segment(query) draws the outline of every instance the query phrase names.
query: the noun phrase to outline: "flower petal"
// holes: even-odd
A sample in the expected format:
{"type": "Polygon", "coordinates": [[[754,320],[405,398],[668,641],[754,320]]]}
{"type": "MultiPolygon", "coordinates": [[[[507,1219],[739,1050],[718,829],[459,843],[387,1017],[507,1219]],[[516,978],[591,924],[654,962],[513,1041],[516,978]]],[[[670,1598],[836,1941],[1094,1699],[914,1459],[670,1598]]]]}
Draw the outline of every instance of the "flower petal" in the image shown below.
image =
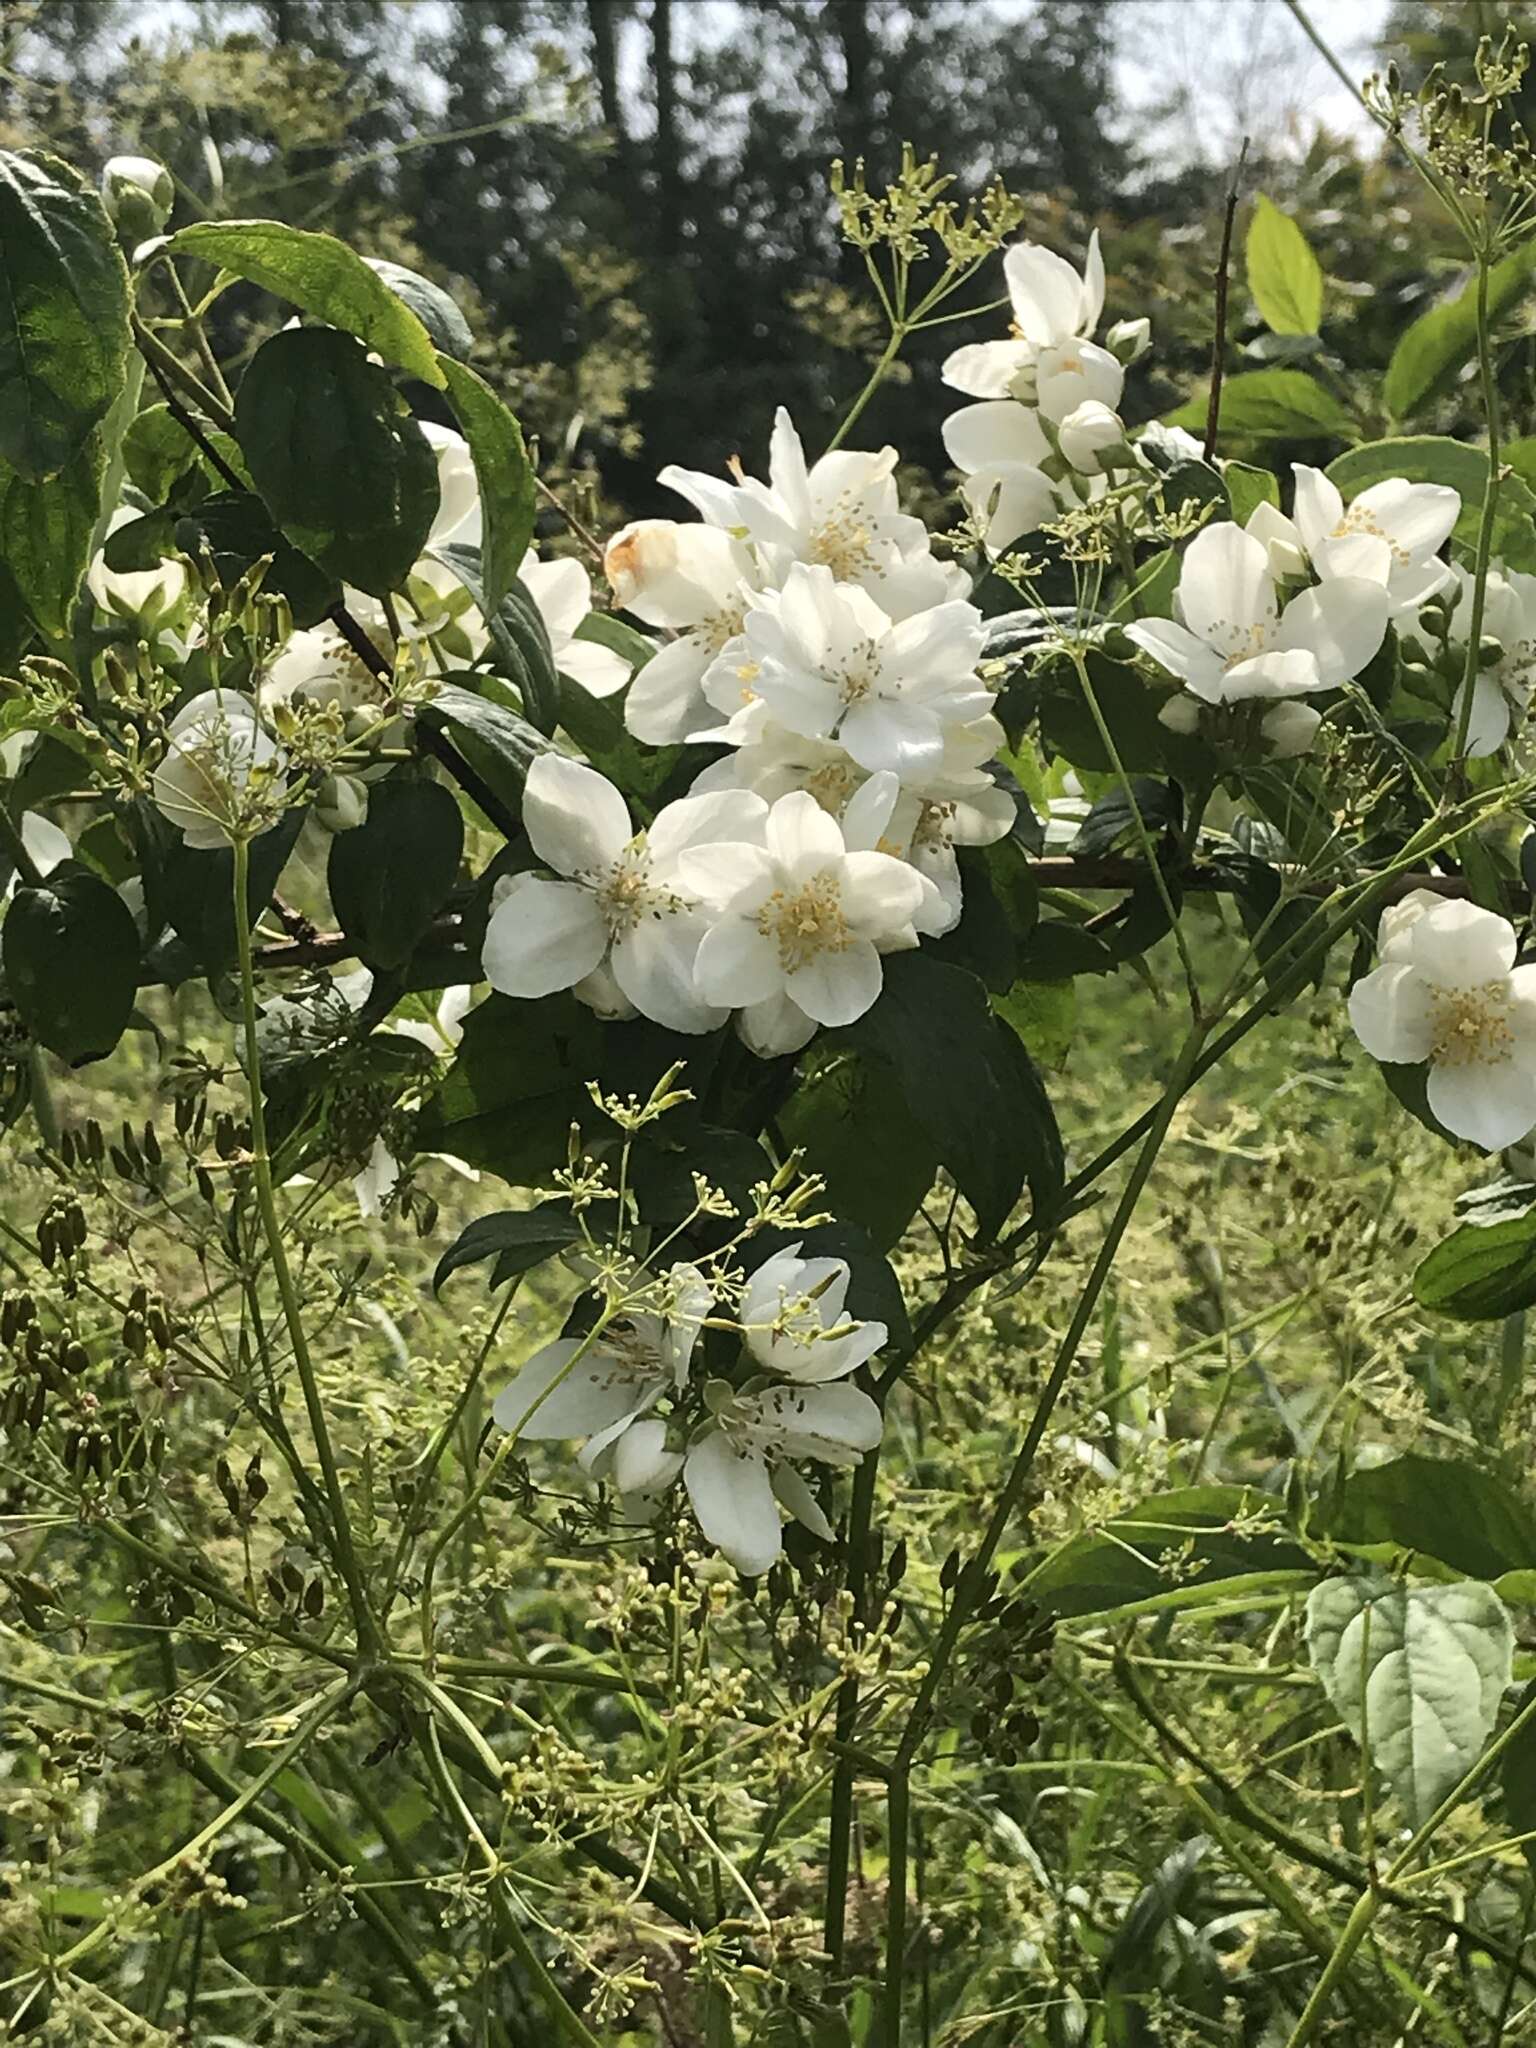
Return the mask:
{"type": "Polygon", "coordinates": [[[1358,515],[1364,514],[1398,546],[1419,560],[1435,554],[1448,538],[1461,511],[1460,493],[1449,487],[1391,477],[1366,489],[1355,499],[1351,509],[1358,515]]]}
{"type": "Polygon", "coordinates": [[[482,947],[482,965],[485,977],[500,994],[535,999],[571,987],[598,967],[608,949],[607,929],[592,894],[582,887],[525,873],[512,877],[489,918],[482,947]]]}
{"type": "Polygon", "coordinates": [[[1428,1108],[1448,1130],[1492,1152],[1516,1143],[1536,1125],[1536,1067],[1511,1059],[1496,1063],[1469,1061],[1463,1064],[1438,1063],[1431,1068],[1427,1090],[1428,1108]]]}
{"type": "Polygon", "coordinates": [[[739,1453],[722,1431],[716,1430],[689,1449],[683,1467],[684,1484],[704,1538],[746,1576],[762,1576],[778,1558],[782,1547],[781,1525],[766,1465],[761,1456],[739,1453]]]}
{"type": "Polygon", "coordinates": [[[1217,652],[1185,627],[1172,620],[1152,618],[1129,623],[1124,629],[1128,637],[1168,671],[1193,686],[1198,676],[1209,690],[1217,685],[1223,672],[1223,663],[1217,652]]]}
{"type": "Polygon", "coordinates": [[[1293,471],[1295,488],[1293,518],[1304,545],[1310,554],[1338,528],[1343,518],[1344,508],[1342,496],[1337,487],[1322,471],[1308,465],[1294,464],[1293,471]]]}
{"type": "Polygon", "coordinates": [[[1206,527],[1191,542],[1185,554],[1177,593],[1185,625],[1196,635],[1226,652],[1236,634],[1274,619],[1276,612],[1274,588],[1269,572],[1267,551],[1261,542],[1229,520],[1206,527]]]}
{"type": "Polygon", "coordinates": [[[754,917],[727,914],[706,933],[698,949],[695,964],[695,985],[702,1000],[729,1009],[744,1008],[780,994],[785,983],[776,946],[760,932],[754,917]]]}
{"type": "Polygon", "coordinates": [[[978,399],[998,399],[1006,396],[1013,379],[1032,364],[1035,352],[1032,345],[1022,340],[1000,340],[966,345],[952,352],[944,361],[941,372],[942,381],[951,388],[978,399]]]}
{"type": "Polygon", "coordinates": [[[1358,980],[1349,993],[1348,1007],[1351,1024],[1364,1049],[1378,1061],[1415,1064],[1428,1059],[1434,1042],[1433,1010],[1425,979],[1414,967],[1400,963],[1383,965],[1358,980]]]}
{"type": "Polygon", "coordinates": [[[850,1024],[865,1013],[878,998],[884,979],[878,952],[868,939],[856,938],[837,951],[824,951],[783,977],[784,990],[806,1015],[827,1027],[850,1024]]]}
{"type": "Polygon", "coordinates": [[[772,860],[787,880],[795,884],[811,877],[844,855],[844,841],[839,827],[807,791],[794,791],[772,804],[765,822],[765,843],[772,860]]]}
{"type": "Polygon", "coordinates": [[[584,1348],[583,1340],[563,1337],[537,1351],[494,1400],[492,1413],[499,1426],[529,1440],[549,1440],[591,1435],[605,1429],[632,1411],[640,1398],[646,1376],[626,1371],[599,1345],[584,1348]]]}
{"type": "Polygon", "coordinates": [[[1424,911],[1403,937],[1400,956],[1441,987],[1470,988],[1505,979],[1515,961],[1516,943],[1513,927],[1505,918],[1466,901],[1442,900],[1424,911]]]}
{"type": "Polygon", "coordinates": [[[523,821],[534,850],[546,864],[563,876],[594,875],[612,865],[634,834],[624,797],[611,782],[591,768],[553,752],[536,756],[528,770],[523,803],[523,821]]]}
{"type": "Polygon", "coordinates": [[[851,930],[873,941],[910,920],[920,909],[923,895],[921,878],[907,862],[878,851],[848,853],[842,867],[841,906],[851,930]]]}
{"type": "Polygon", "coordinates": [[[814,1037],[817,1025],[788,995],[781,992],[759,1002],[744,1006],[737,1016],[737,1032],[743,1043],[757,1056],[767,1058],[800,1051],[814,1037]]]}
{"type": "Polygon", "coordinates": [[[1012,399],[997,399],[957,409],[944,420],[942,433],[945,450],[959,471],[968,472],[999,463],[1014,462],[1037,467],[1051,455],[1051,447],[1034,410],[1012,399]]]}
{"type": "Polygon", "coordinates": [[[633,928],[613,941],[611,967],[621,991],[642,1015],[672,1030],[691,1035],[711,1031],[724,1022],[730,1006],[714,1007],[698,996],[694,970],[700,942],[707,926],[697,914],[663,913],[642,917],[633,928]]]}
{"type": "Polygon", "coordinates": [[[1355,576],[1343,576],[1302,592],[1287,605],[1278,625],[1278,641],[1281,648],[1306,650],[1315,657],[1322,687],[1335,687],[1358,675],[1381,648],[1388,621],[1388,598],[1384,585],[1355,576]]]}
{"type": "Polygon", "coordinates": [[[803,1476],[792,1467],[781,1464],[773,1469],[772,1485],[775,1496],[795,1520],[824,1542],[834,1541],[834,1533],[831,1525],[803,1476]]]}

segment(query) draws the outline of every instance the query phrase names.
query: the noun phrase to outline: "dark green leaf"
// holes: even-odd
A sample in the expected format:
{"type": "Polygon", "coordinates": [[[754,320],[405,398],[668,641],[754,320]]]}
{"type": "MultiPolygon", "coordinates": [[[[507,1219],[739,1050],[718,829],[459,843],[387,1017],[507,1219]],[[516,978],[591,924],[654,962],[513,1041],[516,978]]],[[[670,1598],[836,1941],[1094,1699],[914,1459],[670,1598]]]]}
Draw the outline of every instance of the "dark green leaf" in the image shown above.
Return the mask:
{"type": "Polygon", "coordinates": [[[55,637],[65,634],[88,562],[100,504],[104,462],[103,435],[93,431],[58,473],[40,482],[30,482],[18,472],[0,472],[0,555],[28,611],[45,634],[55,637]]]}
{"type": "Polygon", "coordinates": [[[482,678],[480,690],[445,683],[418,714],[420,719],[448,733],[456,747],[485,780],[514,816],[520,814],[522,794],[530,762],[540,753],[549,751],[550,742],[513,708],[483,691],[495,678],[482,678]]]}
{"type": "Polygon", "coordinates": [[[365,258],[366,263],[418,318],[438,352],[460,360],[467,359],[474,345],[474,337],[463,312],[446,290],[413,270],[383,259],[365,258]]]}
{"type": "Polygon", "coordinates": [[[101,202],[72,168],[41,152],[0,150],[0,460],[32,484],[56,475],[79,456],[93,430],[103,423],[123,387],[129,342],[127,270],[101,202]]]}
{"type": "Polygon", "coordinates": [[[343,930],[370,967],[389,968],[404,965],[439,911],[457,877],[464,841],[463,819],[454,797],[443,784],[392,776],[370,788],[367,815],[362,825],[333,837],[327,871],[329,894],[343,930]]]}
{"type": "Polygon", "coordinates": [[[1186,1585],[1262,1570],[1307,1568],[1309,1558],[1279,1529],[1254,1525],[1279,1514],[1278,1504],[1253,1490],[1235,1486],[1205,1486],[1182,1489],[1157,1496],[1106,1523],[1101,1532],[1087,1532],[1071,1540],[1028,1578],[1028,1597],[1053,1613],[1071,1617],[1104,1611],[1168,1590],[1171,1580],[1157,1565],[1167,1555],[1181,1560],[1178,1584],[1186,1585]]]}
{"type": "Polygon", "coordinates": [[[279,533],[261,500],[252,493],[228,491],[210,495],[176,521],[174,532],[177,547],[192,557],[207,552],[226,586],[234,584],[259,558],[272,557],[263,586],[287,597],[297,626],[309,626],[324,618],[342,596],[339,583],[279,533]]]}
{"type": "MultiPolygon", "coordinates": [[[[1382,395],[1389,414],[1400,419],[1433,394],[1475,353],[1479,318],[1475,277],[1455,298],[1432,308],[1408,327],[1395,346],[1386,371],[1382,395]]],[[[1488,278],[1488,311],[1491,319],[1506,310],[1525,289],[1536,254],[1536,244],[1528,242],[1493,267],[1488,278]]]]}
{"type": "MultiPolygon", "coordinates": [[[[1536,1872],[1536,1716],[1524,1721],[1505,1749],[1500,1766],[1506,1827],[1509,1834],[1534,1837],[1522,1843],[1522,1852],[1531,1868],[1536,1872]]],[[[1522,1719],[1536,1700],[1536,1680],[1522,1692],[1515,1709],[1515,1719],[1522,1719]]]]}
{"type": "Polygon", "coordinates": [[[458,1054],[424,1111],[417,1139],[422,1150],[444,1150],[515,1185],[536,1184],[565,1161],[569,1126],[594,1115],[585,1082],[604,1073],[602,1030],[592,1013],[566,994],[529,1002],[495,995],[471,1011],[458,1054]]]}
{"type": "Polygon", "coordinates": [[[1160,833],[1177,828],[1182,819],[1183,803],[1175,787],[1139,776],[1131,776],[1128,784],[1113,789],[1095,801],[1073,839],[1071,850],[1076,855],[1092,856],[1106,853],[1118,846],[1131,845],[1140,847],[1142,829],[1155,842],[1160,833]]]}
{"type": "Polygon", "coordinates": [[[1075,990],[1072,981],[1020,980],[1008,991],[992,996],[993,1010],[1014,1030],[1038,1066],[1057,1070],[1064,1064],[1075,1034],[1077,1007],[1075,990]]]}
{"type": "Polygon", "coordinates": [[[1414,1275],[1413,1293],[1420,1305],[1464,1321],[1498,1320],[1536,1304],[1536,1210],[1493,1223],[1465,1222],[1422,1259],[1414,1275]]]}
{"type": "Polygon", "coordinates": [[[283,533],[331,575],[377,597],[401,587],[423,549],[440,499],[434,451],[385,373],[347,336],[322,327],[282,331],[262,344],[240,384],[235,409],[237,437],[260,495],[283,533]]]}
{"type": "MultiPolygon", "coordinates": [[[[211,465],[204,451],[163,403],[142,409],[131,422],[124,437],[123,453],[129,479],[158,507],[167,499],[176,483],[190,471],[200,471],[210,486],[223,490],[225,481],[211,465]]],[[[239,474],[243,469],[243,456],[233,437],[211,428],[207,436],[227,464],[239,474]]]]}
{"type": "Polygon", "coordinates": [[[559,682],[547,630],[535,604],[521,581],[514,580],[496,608],[489,605],[480,550],[472,545],[449,544],[434,552],[468,590],[489,630],[495,671],[518,688],[525,717],[541,732],[553,735],[560,716],[559,682]]]}
{"type": "Polygon", "coordinates": [[[1263,195],[1257,197],[1246,240],[1247,283],[1264,321],[1278,335],[1315,335],[1321,321],[1323,302],[1323,273],[1300,227],[1263,195]]]}
{"type": "MultiPolygon", "coordinates": [[[[1156,771],[1165,767],[1165,742],[1172,736],[1157,718],[1162,699],[1131,666],[1094,650],[1085,661],[1098,708],[1123,767],[1130,773],[1156,771]]],[[[1099,773],[1114,773],[1115,767],[1076,672],[1068,662],[1050,663],[1040,680],[1040,726],[1045,748],[1079,768],[1099,773]]]]}
{"type": "MultiPolygon", "coordinates": [[[[159,910],[207,974],[227,968],[236,958],[237,938],[233,912],[234,860],[232,849],[192,849],[176,834],[163,848],[154,891],[159,910]]],[[[247,898],[249,922],[253,926],[265,910],[303,821],[302,809],[287,811],[276,825],[251,843],[247,898]]]]}
{"type": "Polygon", "coordinates": [[[913,1119],[970,1202],[984,1235],[995,1235],[1028,1183],[1037,1207],[1046,1209],[1059,1193],[1064,1179],[1061,1141],[1054,1113],[1029,1057],[1016,1035],[990,1010],[986,988],[975,976],[916,951],[887,957],[882,997],[849,1031],[851,1040],[892,1067],[913,1119]]]}
{"type": "Polygon", "coordinates": [[[0,957],[11,996],[24,1025],[34,1038],[75,1065],[107,1055],[116,1045],[133,1011],[138,981],[140,942],[133,916],[117,892],[91,871],[69,861],[53,871],[39,886],[18,886],[0,929],[0,957]]]}
{"type": "Polygon", "coordinates": [[[475,372],[446,355],[439,356],[447,391],[475,464],[483,521],[481,548],[481,599],[483,616],[494,615],[517,579],[534,531],[536,501],[534,475],[517,419],[475,372]]]}
{"type": "Polygon", "coordinates": [[[427,330],[401,294],[358,254],[332,236],[296,228],[270,219],[196,223],[171,236],[172,251],[196,256],[260,286],[331,326],[355,335],[382,358],[440,389],[445,380],[427,330]]]}
{"type": "Polygon", "coordinates": [[[1337,1542],[1355,1545],[1389,1544],[1431,1557],[1469,1577],[1494,1580],[1507,1571],[1536,1568],[1536,1517],[1507,1485],[1467,1461],[1408,1454],[1377,1466],[1358,1468],[1345,1479],[1328,1519],[1327,1534],[1337,1542]]]}
{"type": "Polygon", "coordinates": [[[586,760],[628,795],[653,800],[668,782],[684,752],[680,746],[654,747],[635,740],[623,722],[620,697],[596,698],[580,684],[561,676],[559,684],[559,725],[577,744],[586,760]]]}
{"type": "Polygon", "coordinates": [[[479,1217],[469,1223],[439,1261],[433,1275],[433,1290],[438,1293],[452,1273],[466,1266],[491,1260],[497,1261],[489,1284],[499,1287],[567,1247],[580,1237],[579,1225],[568,1203],[545,1201],[528,1212],[502,1211],[479,1217]]]}
{"type": "Polygon", "coordinates": [[[850,1223],[862,1226],[881,1250],[896,1243],[931,1186],[939,1164],[932,1143],[914,1117],[894,1070],[882,1061],[841,1050],[827,1055],[804,1079],[781,1113],[778,1124],[786,1144],[802,1149],[804,1169],[826,1180],[826,1206],[850,1223]]]}

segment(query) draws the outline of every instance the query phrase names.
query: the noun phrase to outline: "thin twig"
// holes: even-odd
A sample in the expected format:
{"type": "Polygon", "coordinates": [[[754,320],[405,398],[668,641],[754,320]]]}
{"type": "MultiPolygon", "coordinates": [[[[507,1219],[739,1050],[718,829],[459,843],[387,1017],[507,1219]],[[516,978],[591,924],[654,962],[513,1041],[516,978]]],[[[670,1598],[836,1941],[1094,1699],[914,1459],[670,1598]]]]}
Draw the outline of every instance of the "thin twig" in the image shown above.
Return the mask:
{"type": "Polygon", "coordinates": [[[1210,389],[1202,459],[1210,463],[1215,451],[1218,435],[1227,327],[1227,307],[1231,248],[1242,177],[1250,140],[1244,135],[1226,200],[1219,261],[1217,272],[1210,389]]]}

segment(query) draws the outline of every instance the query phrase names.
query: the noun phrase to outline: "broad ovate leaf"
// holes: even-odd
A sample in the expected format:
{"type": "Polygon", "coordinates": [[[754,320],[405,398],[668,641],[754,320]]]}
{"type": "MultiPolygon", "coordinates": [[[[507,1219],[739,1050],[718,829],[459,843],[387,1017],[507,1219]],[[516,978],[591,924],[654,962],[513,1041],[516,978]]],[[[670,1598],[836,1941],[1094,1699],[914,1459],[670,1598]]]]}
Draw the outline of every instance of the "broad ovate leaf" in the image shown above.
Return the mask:
{"type": "Polygon", "coordinates": [[[1315,335],[1322,319],[1324,275],[1300,227],[1262,194],[1257,198],[1246,239],[1246,261],[1248,284],[1262,318],[1273,333],[1281,335],[1315,335]]]}
{"type": "Polygon", "coordinates": [[[1337,1713],[1356,1740],[1363,1743],[1416,1826],[1428,1818],[1477,1761],[1491,1735],[1512,1670],[1513,1632],[1509,1613],[1493,1588],[1479,1581],[1413,1586],[1348,1576],[1325,1581],[1314,1589],[1307,1602],[1306,1633],[1311,1660],[1337,1713]]]}

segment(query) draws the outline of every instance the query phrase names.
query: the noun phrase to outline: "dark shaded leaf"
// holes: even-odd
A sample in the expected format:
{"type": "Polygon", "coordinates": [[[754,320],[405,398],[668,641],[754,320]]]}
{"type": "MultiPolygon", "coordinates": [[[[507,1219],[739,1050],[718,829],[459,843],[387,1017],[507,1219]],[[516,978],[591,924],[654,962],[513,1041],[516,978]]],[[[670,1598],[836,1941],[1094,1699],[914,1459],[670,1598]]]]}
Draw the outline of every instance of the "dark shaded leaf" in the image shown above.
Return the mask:
{"type": "Polygon", "coordinates": [[[1381,1465],[1357,1468],[1344,1481],[1328,1516],[1327,1532],[1336,1542],[1363,1545],[1388,1544],[1430,1556],[1471,1578],[1495,1580],[1506,1571],[1536,1568],[1536,1516],[1506,1484],[1466,1461],[1407,1454],[1381,1465]]]}
{"type": "Polygon", "coordinates": [[[104,462],[103,435],[93,431],[57,474],[35,483],[16,472],[0,473],[0,555],[29,613],[44,633],[55,638],[66,633],[89,558],[100,504],[104,462]]]}
{"type": "Polygon", "coordinates": [[[1536,1303],[1536,1210],[1495,1222],[1465,1222],[1421,1260],[1413,1279],[1414,1296],[1421,1306],[1466,1321],[1500,1320],[1536,1303]]]}
{"type": "Polygon", "coordinates": [[[461,360],[467,359],[474,345],[473,333],[461,309],[447,291],[424,276],[404,266],[380,258],[364,258],[369,267],[395,293],[418,318],[438,353],[461,360]]]}
{"type": "Polygon", "coordinates": [[[469,367],[439,354],[448,394],[474,461],[483,521],[481,552],[481,601],[483,617],[494,614],[516,581],[533,536],[536,508],[534,475],[517,419],[483,380],[469,367]]]}
{"type": "Polygon", "coordinates": [[[433,551],[468,590],[488,627],[495,672],[518,688],[525,717],[541,732],[552,735],[559,720],[560,701],[559,682],[547,630],[530,595],[520,581],[514,580],[496,607],[489,604],[480,548],[453,543],[433,551]]]}
{"type": "Polygon", "coordinates": [[[1028,1596],[1043,1608],[1066,1617],[1106,1611],[1168,1590],[1172,1581],[1158,1566],[1160,1558],[1179,1556],[1181,1586],[1263,1570],[1307,1570],[1309,1558],[1278,1526],[1279,1503],[1250,1489],[1234,1486],[1201,1486],[1181,1489],[1152,1497],[1102,1527],[1074,1538],[1028,1578],[1028,1596]],[[1253,1527],[1272,1518],[1275,1528],[1253,1527]]]}
{"type": "Polygon", "coordinates": [[[883,1250],[896,1243],[931,1186],[939,1163],[932,1142],[912,1113],[893,1067],[843,1049],[823,1059],[804,1079],[779,1116],[779,1128],[787,1145],[802,1148],[805,1171],[820,1175],[826,1181],[826,1205],[841,1218],[864,1228],[875,1245],[883,1250]]]}
{"type": "Polygon", "coordinates": [[[226,587],[236,582],[253,563],[265,556],[272,557],[263,586],[287,597],[297,626],[311,626],[326,616],[342,596],[339,583],[279,533],[260,498],[253,493],[229,491],[212,494],[175,522],[175,544],[188,555],[209,554],[226,587]]]}
{"type": "Polygon", "coordinates": [[[456,881],[464,842],[463,817],[451,792],[440,784],[393,775],[370,789],[367,815],[362,825],[333,837],[328,864],[328,887],[338,919],[364,961],[374,967],[397,967],[406,963],[456,881]]]}
{"type": "Polygon", "coordinates": [[[580,1229],[568,1203],[547,1201],[527,1212],[503,1211],[479,1217],[468,1224],[438,1262],[433,1275],[433,1292],[440,1292],[448,1277],[465,1266],[492,1260],[496,1262],[489,1284],[497,1288],[569,1246],[580,1237],[580,1229]]]}
{"type": "Polygon", "coordinates": [[[136,1000],[141,943],[132,914],[113,888],[89,870],[67,861],[37,886],[18,886],[0,929],[0,957],[9,991],[24,1025],[34,1038],[75,1065],[102,1057],[113,1049],[128,1023],[136,1000]]]}

